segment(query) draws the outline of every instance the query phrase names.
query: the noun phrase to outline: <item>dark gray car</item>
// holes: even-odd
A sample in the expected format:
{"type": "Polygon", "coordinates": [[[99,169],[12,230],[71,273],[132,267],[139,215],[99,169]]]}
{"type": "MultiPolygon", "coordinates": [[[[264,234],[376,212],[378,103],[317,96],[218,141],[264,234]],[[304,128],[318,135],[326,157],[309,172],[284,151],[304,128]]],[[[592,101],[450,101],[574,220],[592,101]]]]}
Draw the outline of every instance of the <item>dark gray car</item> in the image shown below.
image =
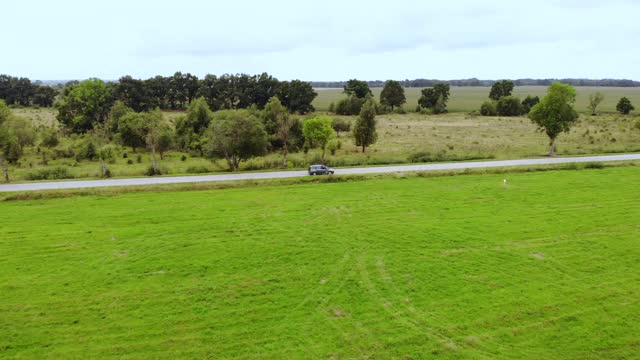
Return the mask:
{"type": "Polygon", "coordinates": [[[310,165],[308,171],[309,175],[325,175],[334,174],[334,169],[328,167],[324,165],[310,165]]]}

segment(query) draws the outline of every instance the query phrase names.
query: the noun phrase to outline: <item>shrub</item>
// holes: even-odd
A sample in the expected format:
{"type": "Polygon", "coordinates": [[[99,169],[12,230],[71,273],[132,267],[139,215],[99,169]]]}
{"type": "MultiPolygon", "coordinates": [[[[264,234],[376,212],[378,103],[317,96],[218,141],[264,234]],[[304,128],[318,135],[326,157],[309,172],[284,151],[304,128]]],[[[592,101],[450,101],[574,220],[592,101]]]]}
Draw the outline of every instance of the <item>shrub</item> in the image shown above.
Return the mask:
{"type": "Polygon", "coordinates": [[[142,163],[142,157],[139,153],[136,158],[136,162],[138,163],[142,163]]]}
{"type": "Polygon", "coordinates": [[[587,163],[583,166],[587,169],[601,169],[605,167],[605,166],[603,163],[599,162],[590,162],[588,163],[587,163]]]}
{"type": "Polygon", "coordinates": [[[497,101],[496,108],[497,114],[500,116],[518,116],[522,114],[522,106],[519,98],[512,96],[504,96],[497,101]]]}
{"type": "Polygon", "coordinates": [[[351,124],[352,123],[347,120],[339,118],[335,119],[333,119],[332,124],[332,126],[336,133],[345,132],[349,132],[351,129],[351,124]]]}
{"type": "Polygon", "coordinates": [[[341,115],[358,115],[364,103],[365,99],[355,97],[354,95],[349,97],[339,100],[335,107],[335,113],[341,115]]]}
{"type": "Polygon", "coordinates": [[[123,152],[122,157],[122,158],[126,158],[124,159],[128,158],[128,153],[127,152],[123,152]]]}
{"type": "Polygon", "coordinates": [[[212,172],[210,169],[205,166],[191,166],[186,169],[186,173],[194,174],[207,173],[212,172]]]}
{"type": "Polygon", "coordinates": [[[132,164],[135,162],[131,159],[128,159],[127,162],[127,164],[131,165],[132,164]]]}
{"type": "Polygon", "coordinates": [[[483,116],[493,116],[497,115],[496,105],[497,104],[493,101],[488,100],[482,103],[480,110],[480,114],[483,116]]]}
{"type": "Polygon", "coordinates": [[[162,169],[156,169],[152,166],[149,166],[145,172],[145,175],[150,176],[161,175],[164,173],[166,173],[167,172],[162,169]]]}
{"type": "Polygon", "coordinates": [[[331,140],[327,145],[327,149],[329,150],[331,155],[335,155],[336,151],[337,151],[338,147],[337,141],[333,140],[331,140]]]}
{"type": "Polygon", "coordinates": [[[57,167],[40,169],[36,171],[27,174],[26,177],[27,180],[47,180],[70,179],[74,177],[71,175],[66,167],[59,166],[57,167]]]}
{"type": "Polygon", "coordinates": [[[183,161],[183,162],[187,160],[187,156],[183,154],[181,157],[181,161],[183,161]]]}

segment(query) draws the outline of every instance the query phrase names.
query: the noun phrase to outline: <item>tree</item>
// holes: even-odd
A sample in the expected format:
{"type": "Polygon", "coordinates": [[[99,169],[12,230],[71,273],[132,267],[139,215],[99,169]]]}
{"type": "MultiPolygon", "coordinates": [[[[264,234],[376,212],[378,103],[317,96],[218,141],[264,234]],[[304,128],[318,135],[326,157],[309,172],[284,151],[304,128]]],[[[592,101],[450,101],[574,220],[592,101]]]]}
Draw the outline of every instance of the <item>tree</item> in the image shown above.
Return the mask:
{"type": "Polygon", "coordinates": [[[522,114],[528,114],[531,108],[540,102],[540,100],[538,96],[532,96],[528,95],[523,101],[522,99],[521,106],[522,114]]]}
{"type": "Polygon", "coordinates": [[[247,110],[223,110],[215,113],[213,121],[205,133],[206,145],[205,144],[206,156],[213,159],[220,158],[224,158],[227,162],[231,171],[237,171],[240,163],[252,157],[261,155],[266,152],[268,142],[266,133],[262,124],[258,118],[247,110]]]}
{"type": "Polygon", "coordinates": [[[536,105],[531,110],[528,115],[532,122],[536,124],[540,130],[546,133],[550,140],[549,151],[549,156],[555,156],[556,137],[563,132],[568,132],[572,125],[576,123],[578,119],[578,115],[573,106],[575,101],[576,93],[575,88],[569,85],[559,83],[555,82],[548,88],[547,95],[536,105]]]}
{"type": "Polygon", "coordinates": [[[9,178],[8,169],[5,160],[5,154],[6,150],[14,139],[11,139],[7,130],[4,124],[8,122],[9,119],[13,117],[13,115],[10,110],[7,106],[4,100],[0,99],[0,166],[3,172],[4,176],[5,182],[9,182],[9,178]]]}
{"type": "Polygon", "coordinates": [[[362,107],[362,109],[354,126],[353,133],[356,146],[361,146],[363,154],[367,146],[369,146],[375,143],[377,139],[376,124],[375,118],[376,114],[375,105],[372,98],[369,97],[362,107]]]}
{"type": "Polygon", "coordinates": [[[167,134],[170,134],[170,126],[165,120],[162,113],[159,108],[144,114],[144,127],[140,129],[145,140],[145,142],[152,154],[152,168],[148,175],[157,175],[161,174],[156,155],[157,152],[166,145],[166,140],[167,134]]]}
{"type": "Polygon", "coordinates": [[[519,98],[512,96],[504,96],[497,101],[496,108],[497,114],[500,116],[517,116],[521,115],[522,111],[521,103],[519,98]]]}
{"type": "Polygon", "coordinates": [[[332,119],[325,115],[319,115],[305,120],[303,124],[303,133],[307,144],[311,147],[320,147],[322,150],[322,161],[325,162],[326,145],[331,139],[335,137],[335,132],[332,127],[332,119]]]}
{"type": "Polygon", "coordinates": [[[380,102],[382,105],[391,107],[392,112],[395,107],[399,107],[406,103],[406,99],[404,89],[398,81],[388,80],[385,84],[380,95],[380,102]]]}
{"type": "Polygon", "coordinates": [[[426,88],[421,91],[422,95],[418,101],[418,104],[423,108],[430,108],[435,114],[446,112],[446,104],[448,100],[450,92],[450,87],[448,83],[437,83],[431,88],[426,88]]]}
{"type": "Polygon", "coordinates": [[[489,98],[494,100],[498,100],[503,97],[510,96],[514,88],[514,83],[510,80],[502,80],[494,83],[491,88],[489,98]]]}
{"type": "Polygon", "coordinates": [[[117,129],[117,139],[122,145],[131,147],[133,152],[135,152],[137,148],[144,147],[146,144],[144,130],[146,120],[144,114],[130,111],[121,116],[112,118],[112,121],[116,124],[112,127],[117,129]]]}
{"type": "Polygon", "coordinates": [[[41,149],[44,164],[47,164],[47,152],[48,152],[59,144],[58,131],[54,128],[44,128],[41,132],[41,138],[40,145],[47,149],[41,149]]]}
{"type": "Polygon", "coordinates": [[[356,115],[360,113],[363,103],[364,105],[365,99],[363,98],[359,98],[355,96],[351,95],[338,101],[338,102],[335,108],[335,113],[339,115],[356,115]]]}
{"type": "Polygon", "coordinates": [[[283,166],[285,169],[288,165],[287,156],[288,158],[290,136],[291,130],[295,122],[295,119],[293,119],[277,97],[272,97],[266,105],[263,114],[265,124],[268,132],[277,137],[282,142],[283,156],[283,166]]]}
{"type": "Polygon", "coordinates": [[[335,118],[337,119],[333,119],[332,126],[338,137],[339,137],[341,132],[350,132],[351,130],[351,124],[349,121],[342,118],[335,118]]]}
{"type": "Polygon", "coordinates": [[[55,98],[57,94],[57,90],[49,86],[36,86],[34,92],[32,100],[32,104],[43,107],[49,107],[53,106],[55,98]]]}
{"type": "MultiPolygon", "coordinates": [[[[9,182],[8,168],[6,162],[11,163],[17,163],[23,153],[25,145],[33,145],[35,138],[35,133],[30,121],[23,118],[13,116],[11,113],[9,116],[0,120],[0,166],[4,174],[5,181],[9,182]]],[[[0,100],[0,114],[3,113],[2,108],[7,106],[0,100]]]]}
{"type": "Polygon", "coordinates": [[[598,106],[604,99],[604,95],[600,92],[596,92],[595,94],[590,94],[589,97],[589,105],[588,107],[591,112],[591,116],[597,115],[597,114],[596,110],[598,106]]]}
{"type": "Polygon", "coordinates": [[[622,114],[626,115],[630,113],[631,111],[635,110],[634,106],[631,104],[630,100],[626,97],[622,97],[619,101],[616,106],[616,110],[622,114]]]}
{"type": "Polygon", "coordinates": [[[298,80],[294,80],[290,81],[280,82],[276,91],[276,95],[282,103],[290,112],[304,114],[315,111],[315,109],[312,104],[313,101],[318,94],[313,88],[309,82],[305,82],[298,80]]]}
{"type": "Polygon", "coordinates": [[[210,125],[213,118],[213,114],[210,109],[205,98],[201,97],[195,100],[188,106],[186,116],[176,119],[176,138],[178,147],[184,150],[192,150],[200,152],[202,154],[201,138],[206,130],[210,125]]]}
{"type": "Polygon", "coordinates": [[[147,94],[145,83],[141,80],[132,78],[133,77],[126,75],[128,76],[121,77],[114,89],[115,98],[123,102],[127,106],[135,111],[140,112],[150,110],[151,102],[147,94]]]}
{"type": "Polygon", "coordinates": [[[354,96],[358,98],[364,98],[368,95],[371,96],[373,95],[369,87],[367,82],[355,79],[351,79],[343,86],[344,90],[343,92],[350,96],[354,96]]]}
{"type": "Polygon", "coordinates": [[[59,112],[57,118],[63,126],[76,133],[84,133],[90,131],[99,124],[104,124],[107,120],[113,101],[110,89],[102,80],[96,78],[92,78],[66,88],[61,102],[57,106],[59,112]]]}

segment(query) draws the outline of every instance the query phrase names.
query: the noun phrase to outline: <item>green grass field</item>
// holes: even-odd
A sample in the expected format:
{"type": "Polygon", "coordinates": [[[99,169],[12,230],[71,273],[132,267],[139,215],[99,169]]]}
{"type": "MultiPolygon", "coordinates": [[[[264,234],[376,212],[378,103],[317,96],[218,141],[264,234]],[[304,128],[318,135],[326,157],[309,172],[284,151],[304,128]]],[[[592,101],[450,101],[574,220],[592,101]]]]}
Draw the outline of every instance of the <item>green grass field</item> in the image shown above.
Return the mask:
{"type": "Polygon", "coordinates": [[[389,178],[365,181],[184,192],[136,193],[107,197],[90,196],[60,199],[0,202],[0,358],[120,358],[133,359],[218,358],[407,359],[631,359],[640,352],[640,273],[639,269],[640,167],[625,167],[590,170],[429,178],[389,178]]]}
{"type": "MultiPolygon", "coordinates": [[[[606,96],[599,108],[599,111],[612,113],[616,111],[615,107],[620,98],[624,96],[628,97],[637,108],[640,109],[640,88],[608,87],[576,87],[577,96],[576,103],[576,109],[580,112],[588,112],[587,108],[589,95],[597,92],[601,92],[606,96]]],[[[479,110],[482,103],[488,99],[490,87],[451,87],[448,108],[449,112],[469,112],[475,110],[479,110]]],[[[318,95],[313,103],[317,111],[327,111],[331,102],[336,103],[345,96],[342,89],[316,89],[318,95]]],[[[522,86],[514,88],[514,95],[524,98],[528,95],[543,97],[546,93],[547,87],[543,86],[522,86]]],[[[414,111],[421,93],[422,88],[406,88],[405,91],[407,102],[404,107],[408,111],[414,111]]],[[[373,88],[372,91],[378,100],[382,88],[373,88]]]]}

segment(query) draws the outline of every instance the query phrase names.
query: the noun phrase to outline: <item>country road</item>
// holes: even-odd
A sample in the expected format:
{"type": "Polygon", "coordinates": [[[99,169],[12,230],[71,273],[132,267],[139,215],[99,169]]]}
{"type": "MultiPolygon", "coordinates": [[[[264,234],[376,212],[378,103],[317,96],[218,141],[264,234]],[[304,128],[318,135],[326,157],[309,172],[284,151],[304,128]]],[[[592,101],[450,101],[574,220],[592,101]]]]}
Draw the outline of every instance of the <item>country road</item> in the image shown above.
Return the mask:
{"type": "MultiPolygon", "coordinates": [[[[299,177],[309,176],[306,171],[276,171],[272,172],[240,173],[231,174],[190,176],[130,178],[122,179],[91,180],[6,184],[0,186],[0,192],[14,192],[61,189],[91,188],[98,187],[129,186],[220,181],[268,179],[299,177]]],[[[620,154],[616,155],[580,157],[546,158],[488,161],[440,163],[430,164],[369,167],[335,169],[336,175],[343,175],[385,173],[466,169],[555,164],[640,160],[640,154],[620,154]]]]}

